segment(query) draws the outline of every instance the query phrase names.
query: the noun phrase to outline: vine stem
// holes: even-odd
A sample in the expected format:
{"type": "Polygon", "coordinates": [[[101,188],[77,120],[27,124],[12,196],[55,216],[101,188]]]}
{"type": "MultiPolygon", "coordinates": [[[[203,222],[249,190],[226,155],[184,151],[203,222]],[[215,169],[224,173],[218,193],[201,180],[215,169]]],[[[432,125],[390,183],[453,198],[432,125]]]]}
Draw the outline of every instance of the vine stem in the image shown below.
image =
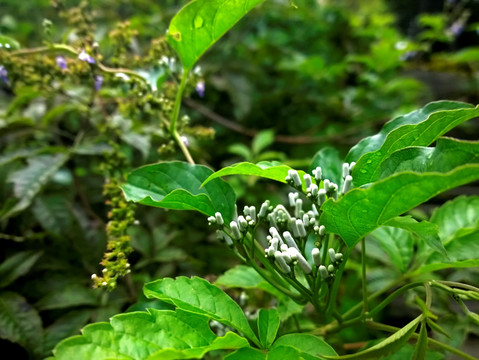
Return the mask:
{"type": "Polygon", "coordinates": [[[180,83],[177,92],[173,110],[172,115],[171,113],[170,129],[169,129],[172,136],[180,148],[189,164],[195,164],[195,163],[185,144],[182,140],[177,130],[177,123],[179,116],[182,99],[183,95],[186,85],[189,72],[186,68],[184,68],[180,83]]]}
{"type": "MultiPolygon", "coordinates": [[[[469,360],[479,360],[479,359],[464,352],[453,347],[436,340],[428,337],[428,343],[429,343],[447,351],[459,356],[464,359],[469,360]]],[[[365,323],[368,328],[394,333],[400,330],[400,328],[384,324],[371,321],[368,321],[365,323]]],[[[413,333],[411,337],[415,339],[419,338],[419,334],[413,333]]]]}

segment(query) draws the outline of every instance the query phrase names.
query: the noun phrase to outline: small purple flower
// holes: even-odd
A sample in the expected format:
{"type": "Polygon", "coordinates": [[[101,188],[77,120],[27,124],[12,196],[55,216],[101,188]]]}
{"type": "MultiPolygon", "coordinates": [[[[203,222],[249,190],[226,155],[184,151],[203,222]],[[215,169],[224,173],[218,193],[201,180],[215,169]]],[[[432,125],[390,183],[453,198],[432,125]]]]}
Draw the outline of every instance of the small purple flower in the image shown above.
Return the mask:
{"type": "Polygon", "coordinates": [[[189,145],[189,141],[187,137],[183,135],[179,137],[181,138],[180,139],[184,144],[187,148],[189,145]]]}
{"type": "Polygon", "coordinates": [[[97,75],[95,77],[94,87],[96,91],[99,91],[102,85],[104,79],[103,76],[97,75]]]}
{"type": "Polygon", "coordinates": [[[66,70],[67,68],[67,64],[65,58],[61,56],[57,56],[56,58],[56,62],[57,66],[59,66],[62,70],[66,70]]]}
{"type": "Polygon", "coordinates": [[[205,85],[204,81],[200,81],[196,84],[195,88],[197,92],[200,97],[204,97],[205,93],[205,85]]]}
{"type": "Polygon", "coordinates": [[[449,31],[455,36],[457,37],[458,36],[464,31],[464,22],[462,21],[456,21],[449,27],[449,31]]]}
{"type": "Polygon", "coordinates": [[[1,66],[0,67],[0,79],[4,81],[7,85],[9,83],[8,76],[8,72],[3,65],[1,66]]]}
{"type": "Polygon", "coordinates": [[[95,62],[95,60],[90,55],[85,52],[85,50],[82,50],[78,57],[81,61],[84,61],[89,63],[90,64],[94,64],[95,62]]]}

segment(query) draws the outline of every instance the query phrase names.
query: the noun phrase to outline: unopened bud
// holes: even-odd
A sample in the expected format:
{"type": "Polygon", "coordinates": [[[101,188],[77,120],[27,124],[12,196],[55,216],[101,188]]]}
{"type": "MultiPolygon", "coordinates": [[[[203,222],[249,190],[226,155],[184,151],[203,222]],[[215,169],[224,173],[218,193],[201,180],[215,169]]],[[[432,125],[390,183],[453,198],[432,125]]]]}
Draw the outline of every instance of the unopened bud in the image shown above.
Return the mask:
{"type": "Polygon", "coordinates": [[[249,209],[250,215],[252,220],[256,222],[256,210],[255,206],[250,206],[249,209]]]}
{"type": "Polygon", "coordinates": [[[328,271],[324,265],[320,265],[318,269],[320,275],[322,279],[326,279],[330,276],[329,275],[328,271]]]}
{"type": "Polygon", "coordinates": [[[289,202],[290,207],[294,207],[296,203],[296,199],[298,198],[299,194],[296,192],[291,192],[287,194],[289,195],[288,196],[289,202]]]}
{"type": "Polygon", "coordinates": [[[347,175],[345,178],[343,185],[342,192],[342,194],[344,194],[348,192],[351,188],[352,184],[352,177],[351,175],[347,175]]]}
{"type": "Polygon", "coordinates": [[[247,221],[246,220],[243,216],[238,216],[238,223],[241,230],[241,231],[245,231],[247,229],[248,225],[247,221]]]}
{"type": "Polygon", "coordinates": [[[336,257],[335,250],[332,248],[331,247],[328,251],[329,256],[332,263],[335,263],[336,261],[336,257]]]}
{"type": "Polygon", "coordinates": [[[323,186],[325,191],[327,192],[325,193],[328,193],[330,188],[330,183],[329,179],[325,179],[323,182],[323,186]]]}
{"type": "Polygon", "coordinates": [[[312,184],[311,176],[309,174],[305,174],[303,177],[303,180],[304,178],[306,188],[309,188],[312,184]]]}
{"type": "Polygon", "coordinates": [[[306,274],[307,274],[311,273],[312,269],[311,265],[306,260],[301,253],[297,252],[297,262],[302,271],[306,274]]]}
{"type": "Polygon", "coordinates": [[[296,218],[300,218],[301,216],[303,202],[302,199],[297,199],[295,203],[295,216],[296,218]]]}
{"type": "Polygon", "coordinates": [[[284,233],[283,231],[283,236],[287,244],[291,247],[293,247],[299,250],[299,249],[294,239],[291,235],[290,232],[286,231],[284,233]]]}
{"type": "Polygon", "coordinates": [[[308,227],[310,224],[309,216],[306,214],[304,214],[303,217],[302,222],[303,220],[304,227],[308,227]]]}
{"type": "Polygon", "coordinates": [[[298,219],[297,221],[296,219],[296,224],[298,231],[300,237],[306,237],[307,233],[306,231],[303,223],[302,220],[298,219]]]}
{"type": "Polygon", "coordinates": [[[298,173],[296,170],[289,170],[288,173],[288,177],[289,175],[292,181],[296,187],[301,187],[302,185],[302,183],[298,173]]]}
{"type": "Polygon", "coordinates": [[[335,256],[336,262],[341,262],[343,258],[343,254],[341,253],[336,253],[335,256]]]}
{"type": "Polygon", "coordinates": [[[353,171],[354,167],[356,164],[355,162],[351,162],[349,165],[349,173],[351,173],[353,171]]]}
{"type": "Polygon", "coordinates": [[[329,273],[334,273],[335,271],[335,267],[333,265],[329,265],[327,269],[329,273]]]}
{"type": "Polygon", "coordinates": [[[322,177],[322,171],[321,167],[318,166],[317,168],[312,171],[314,177],[317,182],[321,181],[322,177]]]}
{"type": "Polygon", "coordinates": [[[259,218],[264,218],[266,215],[268,211],[270,204],[269,199],[262,204],[259,212],[258,215],[259,218]]]}
{"type": "Polygon", "coordinates": [[[319,189],[318,194],[318,203],[320,207],[326,200],[326,190],[324,189],[319,189]]]}
{"type": "Polygon", "coordinates": [[[236,221],[232,221],[230,224],[231,232],[232,230],[232,235],[235,240],[240,240],[242,237],[241,233],[239,229],[238,223],[236,221]]]}
{"type": "Polygon", "coordinates": [[[347,163],[343,163],[342,168],[342,174],[343,178],[344,178],[349,175],[349,164],[347,163]]]}
{"type": "Polygon", "coordinates": [[[276,251],[274,255],[276,262],[280,268],[284,273],[288,273],[291,272],[291,268],[290,267],[286,262],[281,252],[277,251],[276,251]]]}
{"type": "Polygon", "coordinates": [[[320,251],[317,247],[313,248],[311,252],[314,265],[316,266],[320,266],[321,257],[320,256],[320,251]]]}
{"type": "Polygon", "coordinates": [[[223,225],[224,223],[224,221],[221,213],[220,212],[216,212],[215,214],[215,218],[218,225],[223,225]]]}
{"type": "Polygon", "coordinates": [[[216,218],[213,216],[211,216],[207,218],[209,225],[215,224],[216,222],[216,218]]]}

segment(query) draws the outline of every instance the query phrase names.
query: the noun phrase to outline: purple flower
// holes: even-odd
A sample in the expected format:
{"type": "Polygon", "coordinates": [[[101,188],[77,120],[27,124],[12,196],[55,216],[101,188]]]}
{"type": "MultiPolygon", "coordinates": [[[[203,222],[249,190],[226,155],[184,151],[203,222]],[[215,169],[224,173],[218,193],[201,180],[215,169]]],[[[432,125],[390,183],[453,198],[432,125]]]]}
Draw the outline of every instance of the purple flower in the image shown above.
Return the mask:
{"type": "Polygon", "coordinates": [[[195,88],[197,92],[200,97],[204,97],[205,93],[205,85],[204,81],[200,81],[196,84],[195,88]]]}
{"type": "Polygon", "coordinates": [[[179,137],[181,138],[180,139],[184,144],[187,148],[189,145],[189,141],[187,137],[183,135],[179,137]]]}
{"type": "Polygon", "coordinates": [[[85,50],[82,50],[78,57],[81,61],[85,61],[89,63],[90,64],[94,64],[95,62],[95,60],[90,55],[85,52],[85,50]]]}
{"type": "Polygon", "coordinates": [[[464,25],[463,21],[456,21],[449,27],[449,31],[455,36],[457,37],[458,36],[464,31],[464,25]]]}
{"type": "Polygon", "coordinates": [[[94,87],[96,91],[99,91],[102,85],[104,79],[103,76],[97,75],[95,77],[94,87]]]}
{"type": "Polygon", "coordinates": [[[56,59],[56,63],[62,70],[66,70],[67,68],[67,64],[65,58],[61,56],[57,56],[56,59]]]}
{"type": "Polygon", "coordinates": [[[9,83],[8,76],[8,72],[3,65],[1,66],[0,67],[0,79],[4,81],[7,85],[9,83]]]}

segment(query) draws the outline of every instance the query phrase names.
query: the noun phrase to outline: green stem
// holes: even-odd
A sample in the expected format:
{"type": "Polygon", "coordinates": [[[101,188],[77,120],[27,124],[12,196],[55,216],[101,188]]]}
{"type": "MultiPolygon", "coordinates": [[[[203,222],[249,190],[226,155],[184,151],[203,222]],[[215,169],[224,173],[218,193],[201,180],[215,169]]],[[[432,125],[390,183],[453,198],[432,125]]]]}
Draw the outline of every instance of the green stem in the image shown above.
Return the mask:
{"type": "Polygon", "coordinates": [[[367,299],[368,297],[367,290],[366,269],[366,249],[365,238],[364,236],[361,240],[361,248],[362,254],[361,252],[362,273],[362,295],[363,301],[362,314],[366,314],[368,311],[368,303],[367,299]]]}
{"type": "Polygon", "coordinates": [[[335,311],[337,294],[339,289],[339,285],[342,275],[344,269],[350,254],[350,250],[346,250],[344,254],[343,261],[340,265],[340,266],[337,272],[332,286],[330,291],[327,308],[326,309],[326,315],[327,317],[335,311]]]}
{"type": "MultiPolygon", "coordinates": [[[[453,347],[428,337],[428,343],[436,346],[447,351],[459,356],[467,360],[479,360],[479,359],[461,351],[453,347]]],[[[388,332],[395,333],[401,329],[396,327],[370,321],[366,322],[366,324],[369,328],[374,329],[380,330],[388,332]]],[[[419,334],[413,333],[411,337],[415,339],[419,338],[419,334]]]]}
{"type": "Polygon", "coordinates": [[[476,292],[479,292],[479,288],[466,284],[456,282],[448,281],[436,280],[438,281],[433,281],[433,285],[435,283],[439,283],[447,286],[454,287],[462,288],[476,292]]]}
{"type": "Polygon", "coordinates": [[[183,93],[185,89],[188,76],[189,72],[189,70],[184,69],[181,79],[181,81],[177,92],[173,110],[171,117],[170,124],[170,133],[173,134],[176,132],[176,128],[177,122],[179,115],[181,104],[183,93]]]}
{"type": "Polygon", "coordinates": [[[369,312],[369,316],[373,316],[383,309],[385,307],[394,299],[408,290],[412,288],[424,285],[424,283],[422,282],[415,282],[404,286],[398,289],[391,294],[379,304],[371,310],[369,312]]]}

